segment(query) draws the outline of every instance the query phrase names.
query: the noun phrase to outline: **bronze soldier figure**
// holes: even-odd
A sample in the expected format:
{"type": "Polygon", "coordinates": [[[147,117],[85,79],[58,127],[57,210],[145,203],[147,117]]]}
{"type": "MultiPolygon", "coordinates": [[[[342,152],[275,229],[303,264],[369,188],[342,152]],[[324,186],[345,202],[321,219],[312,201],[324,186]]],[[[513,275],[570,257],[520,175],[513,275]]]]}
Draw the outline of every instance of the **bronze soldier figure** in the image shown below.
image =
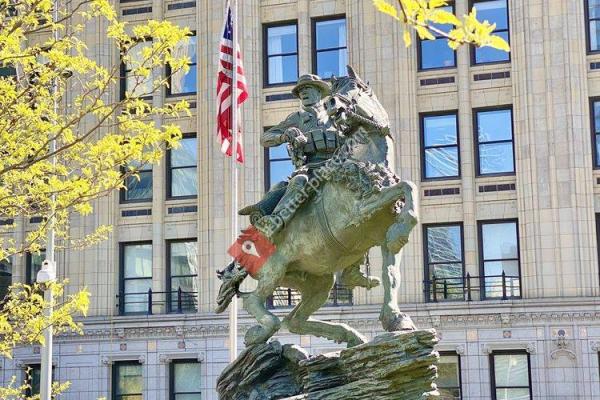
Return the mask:
{"type": "MultiPolygon", "coordinates": [[[[280,231],[293,217],[298,207],[308,199],[307,183],[311,177],[312,171],[325,163],[343,142],[344,138],[325,109],[324,100],[330,93],[330,85],[316,75],[308,74],[300,77],[292,92],[302,103],[301,109],[289,115],[284,121],[264,132],[261,138],[261,144],[266,147],[274,147],[287,142],[289,152],[296,169],[287,183],[279,183],[264,196],[267,200],[274,192],[286,190],[271,213],[253,222],[256,227],[264,234],[270,237],[280,231]]],[[[240,211],[240,215],[249,215],[256,210],[257,205],[244,208],[240,211]]]]}

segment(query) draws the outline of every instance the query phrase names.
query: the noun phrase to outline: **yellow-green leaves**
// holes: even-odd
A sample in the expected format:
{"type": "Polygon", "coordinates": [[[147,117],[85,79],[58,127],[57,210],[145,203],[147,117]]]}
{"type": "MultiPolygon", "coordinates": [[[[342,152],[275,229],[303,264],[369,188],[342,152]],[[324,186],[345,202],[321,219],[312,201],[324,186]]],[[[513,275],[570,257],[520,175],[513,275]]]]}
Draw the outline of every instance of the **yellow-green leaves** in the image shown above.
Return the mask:
{"type": "Polygon", "coordinates": [[[412,39],[411,34],[409,30],[405,29],[403,33],[403,40],[405,44],[406,47],[410,47],[412,43],[412,39]]]}
{"type": "Polygon", "coordinates": [[[451,31],[449,34],[450,42],[463,43],[470,43],[480,47],[487,46],[508,52],[511,50],[507,42],[502,37],[492,34],[497,26],[486,20],[481,23],[477,18],[477,10],[474,8],[469,14],[464,17],[464,23],[451,31]]]}
{"type": "Polygon", "coordinates": [[[375,6],[379,11],[392,17],[396,19],[397,20],[399,20],[398,11],[393,5],[384,0],[373,0],[373,2],[375,6]]]}
{"type": "Polygon", "coordinates": [[[484,45],[488,45],[491,47],[498,49],[503,50],[506,52],[510,52],[510,46],[502,37],[494,35],[489,37],[489,41],[484,45]]]}
{"type": "MultiPolygon", "coordinates": [[[[131,26],[117,20],[116,13],[109,0],[90,0],[71,10],[61,9],[59,13],[60,24],[53,22],[52,0],[22,0],[10,3],[17,9],[13,16],[2,12],[10,2],[0,0],[0,66],[16,68],[14,77],[0,77],[0,219],[27,220],[32,217],[41,217],[44,222],[53,217],[58,240],[65,246],[83,246],[95,243],[107,236],[107,229],[102,228],[83,237],[70,237],[68,233],[73,214],[85,216],[93,212],[94,200],[122,188],[124,179],[138,171],[121,168],[134,163],[140,165],[158,162],[164,149],[174,145],[182,135],[179,128],[173,125],[160,126],[154,121],[189,115],[187,102],[181,101],[155,106],[149,99],[169,83],[163,72],[168,64],[173,73],[186,68],[188,60],[175,56],[173,49],[190,35],[190,29],[177,27],[170,22],[149,21],[131,26]],[[121,57],[110,64],[111,58],[96,59],[91,57],[83,38],[88,34],[86,21],[92,18],[99,20],[94,26],[104,26],[105,48],[119,53],[121,57]],[[127,92],[119,98],[121,79],[121,59],[128,65],[127,92]],[[53,139],[58,149],[51,154],[49,147],[53,139]]],[[[17,243],[9,233],[22,227],[13,224],[0,226],[0,259],[44,247],[48,224],[42,223],[27,228],[26,241],[17,243]]]]}
{"type": "MultiPolygon", "coordinates": [[[[68,333],[82,334],[82,324],[76,321],[75,317],[88,314],[90,294],[85,288],[73,295],[65,296],[64,292],[66,281],[59,283],[51,283],[44,287],[39,284],[31,285],[15,284],[11,286],[0,310],[0,357],[12,358],[13,349],[19,346],[44,345],[44,329],[50,326],[54,329],[55,334],[68,333]],[[47,302],[43,296],[43,289],[49,290],[51,294],[51,301],[47,302]],[[52,315],[48,317],[46,311],[51,305],[54,309],[52,315]]],[[[31,398],[25,395],[30,383],[17,384],[16,377],[9,382],[5,382],[6,387],[0,387],[0,399],[31,400],[39,397],[36,396],[31,398]]],[[[53,383],[52,392],[53,396],[61,393],[68,389],[69,383],[53,383]]]]}
{"type": "Polygon", "coordinates": [[[448,39],[448,45],[455,50],[462,44],[472,44],[480,47],[487,46],[509,52],[510,48],[507,42],[502,37],[492,34],[496,26],[487,21],[479,22],[476,17],[476,10],[474,9],[461,20],[452,13],[442,8],[449,4],[444,0],[397,0],[398,7],[385,0],[372,0],[377,10],[398,20],[403,26],[403,40],[406,46],[410,46],[412,41],[409,28],[415,29],[421,40],[434,40],[438,37],[444,37],[448,39]]]}
{"type": "Polygon", "coordinates": [[[32,286],[20,284],[13,284],[3,302],[3,307],[0,312],[0,356],[11,358],[14,347],[24,345],[44,345],[43,330],[52,325],[56,334],[68,332],[81,333],[82,324],[73,320],[76,315],[86,315],[89,307],[90,294],[85,288],[73,295],[64,296],[64,285],[68,282],[64,281],[60,283],[52,283],[45,287],[52,292],[52,302],[45,302],[43,295],[42,287],[39,283],[32,286]],[[47,316],[44,311],[52,305],[54,309],[51,317],[47,316]]]}

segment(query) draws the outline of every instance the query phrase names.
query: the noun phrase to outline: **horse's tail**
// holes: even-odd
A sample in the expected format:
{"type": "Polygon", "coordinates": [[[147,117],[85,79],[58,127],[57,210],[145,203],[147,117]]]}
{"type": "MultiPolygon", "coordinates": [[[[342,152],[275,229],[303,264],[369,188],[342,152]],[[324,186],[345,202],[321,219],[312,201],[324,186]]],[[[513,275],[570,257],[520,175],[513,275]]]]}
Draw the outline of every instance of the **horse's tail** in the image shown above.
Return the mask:
{"type": "Polygon", "coordinates": [[[248,272],[235,262],[232,262],[222,270],[217,270],[217,276],[222,281],[217,298],[217,305],[215,311],[217,313],[221,313],[225,311],[230,303],[233,297],[239,294],[239,288],[244,279],[248,276],[248,272]]]}

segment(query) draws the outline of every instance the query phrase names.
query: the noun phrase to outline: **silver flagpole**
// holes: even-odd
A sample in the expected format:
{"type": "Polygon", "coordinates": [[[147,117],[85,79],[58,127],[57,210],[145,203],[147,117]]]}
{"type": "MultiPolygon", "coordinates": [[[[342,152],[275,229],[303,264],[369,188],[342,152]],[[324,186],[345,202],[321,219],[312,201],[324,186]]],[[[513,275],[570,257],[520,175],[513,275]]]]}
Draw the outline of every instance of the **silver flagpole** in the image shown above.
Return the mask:
{"type": "MultiPolygon", "coordinates": [[[[40,400],[51,400],[52,382],[52,365],[53,343],[53,327],[50,325],[44,329],[43,335],[45,343],[41,350],[40,381],[40,400]]],[[[41,269],[37,275],[37,283],[50,283],[56,279],[55,246],[55,232],[54,228],[55,218],[55,207],[54,203],[56,198],[55,194],[51,194],[51,214],[49,218],[46,251],[46,256],[41,269]]],[[[44,290],[44,300],[49,306],[44,310],[44,314],[49,320],[53,313],[52,294],[50,289],[44,290]]],[[[54,97],[54,112],[58,113],[58,106],[56,98],[58,83],[56,77],[52,83],[52,93],[54,97]]],[[[53,20],[58,21],[58,1],[54,1],[53,20]]],[[[56,141],[54,138],[50,143],[49,150],[51,154],[56,151],[56,141]]],[[[58,41],[58,32],[55,28],[53,34],[55,41],[58,41]]],[[[51,160],[52,165],[56,166],[56,157],[52,155],[51,160]]]]}
{"type": "MultiPolygon", "coordinates": [[[[238,134],[238,103],[237,105],[238,94],[237,81],[238,83],[237,71],[238,63],[237,54],[238,48],[237,25],[237,0],[232,0],[231,8],[232,12],[232,24],[233,28],[232,37],[232,99],[231,103],[232,117],[231,125],[232,145],[231,167],[232,207],[232,243],[236,241],[238,230],[238,220],[237,216],[238,206],[238,171],[237,160],[238,134]]],[[[237,335],[238,327],[238,298],[234,295],[230,307],[229,321],[230,329],[230,361],[234,362],[237,356],[238,339],[237,335]]]]}

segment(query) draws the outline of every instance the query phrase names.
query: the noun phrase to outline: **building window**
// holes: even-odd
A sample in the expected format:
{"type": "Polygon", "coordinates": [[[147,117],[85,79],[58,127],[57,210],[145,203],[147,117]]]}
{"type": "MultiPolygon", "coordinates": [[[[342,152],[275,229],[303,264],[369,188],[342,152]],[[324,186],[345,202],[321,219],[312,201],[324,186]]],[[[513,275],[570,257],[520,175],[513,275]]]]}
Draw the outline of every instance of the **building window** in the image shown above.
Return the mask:
{"type": "MultiPolygon", "coordinates": [[[[41,388],[41,364],[31,364],[26,366],[25,371],[25,396],[29,399],[30,397],[39,396],[41,388]]],[[[51,376],[52,383],[54,383],[54,377],[55,369],[52,365],[51,376]]]]}
{"type": "Polygon", "coordinates": [[[119,302],[121,314],[144,313],[151,311],[149,308],[150,296],[149,292],[152,287],[152,242],[146,242],[144,243],[121,243],[121,269],[120,300],[119,302]]]}
{"type": "Polygon", "coordinates": [[[138,174],[126,177],[124,182],[125,188],[122,188],[120,198],[122,203],[152,201],[152,187],[153,183],[152,174],[152,164],[145,164],[141,165],[136,163],[131,166],[137,169],[137,173],[138,174]]]}
{"type": "Polygon", "coordinates": [[[440,359],[438,365],[438,377],[436,381],[437,386],[440,393],[440,399],[451,400],[462,400],[461,379],[461,373],[460,356],[453,352],[440,352],[440,359]]]}
{"type": "Polygon", "coordinates": [[[294,170],[294,166],[287,151],[287,144],[283,144],[275,147],[265,148],[265,190],[269,190],[273,186],[278,183],[287,180],[294,170]]]}
{"type": "Polygon", "coordinates": [[[334,76],[345,76],[348,62],[346,24],[346,18],[325,19],[313,19],[313,69],[317,75],[323,78],[328,79],[334,76]]]}
{"type": "Polygon", "coordinates": [[[198,303],[197,304],[199,290],[198,283],[198,252],[197,239],[191,240],[179,240],[167,242],[168,277],[167,288],[168,286],[169,304],[169,312],[193,312],[197,311],[198,303]]]}
{"type": "Polygon", "coordinates": [[[169,400],[201,400],[201,365],[198,361],[190,360],[175,360],[170,365],[170,381],[169,400]]]}
{"type": "Polygon", "coordinates": [[[16,70],[14,67],[7,65],[3,66],[0,66],[0,78],[12,78],[16,76],[16,70]]]}
{"type": "Polygon", "coordinates": [[[462,224],[437,224],[424,226],[424,250],[426,263],[425,266],[426,286],[425,284],[426,297],[428,301],[460,300],[464,299],[463,283],[464,271],[463,240],[463,233],[462,224]]]}
{"type": "Polygon", "coordinates": [[[455,178],[460,176],[460,171],[457,116],[456,112],[448,113],[425,114],[421,116],[421,137],[423,153],[422,154],[422,172],[423,179],[455,178]]]}
{"type": "Polygon", "coordinates": [[[198,159],[197,154],[197,139],[195,134],[186,134],[179,142],[179,147],[168,150],[167,158],[168,190],[167,197],[171,199],[174,198],[189,198],[196,197],[198,192],[197,171],[197,165],[198,159]]]}
{"type": "Polygon", "coordinates": [[[41,270],[42,264],[46,257],[45,250],[42,250],[38,253],[27,253],[26,258],[26,284],[31,285],[37,282],[37,273],[41,270]]]}
{"type": "MultiPolygon", "coordinates": [[[[509,22],[507,0],[479,0],[473,2],[472,5],[477,11],[477,17],[481,22],[486,20],[493,24],[497,24],[493,34],[501,37],[509,44],[509,22]]],[[[472,47],[472,63],[476,65],[480,64],[504,62],[510,61],[510,53],[490,47],[472,47]]]]}
{"type": "Polygon", "coordinates": [[[271,309],[276,308],[281,308],[294,307],[300,302],[301,298],[301,293],[297,290],[292,288],[284,287],[278,287],[273,293],[267,300],[267,307],[271,309]]]}
{"type": "Polygon", "coordinates": [[[592,112],[591,112],[593,120],[592,121],[592,135],[593,133],[592,141],[594,148],[593,152],[594,160],[594,168],[600,168],[600,99],[594,99],[592,102],[592,112]]]}
{"type": "Polygon", "coordinates": [[[477,175],[513,174],[515,170],[513,142],[512,108],[506,108],[475,110],[475,122],[477,159],[477,175]]]}
{"type": "Polygon", "coordinates": [[[532,398],[531,377],[529,354],[524,351],[495,351],[490,356],[492,392],[492,400],[516,399],[523,400],[532,398]]]}
{"type": "Polygon", "coordinates": [[[5,298],[9,291],[9,288],[12,283],[12,269],[13,265],[12,261],[12,257],[8,258],[0,261],[0,303],[5,298]]]}
{"type": "Polygon", "coordinates": [[[586,0],[586,13],[587,25],[588,47],[588,52],[595,52],[600,51],[600,0],[586,0]]]}
{"type": "Polygon", "coordinates": [[[264,79],[266,86],[271,85],[294,83],[298,77],[298,59],[297,24],[295,23],[279,23],[275,25],[268,25],[264,27],[265,48],[266,54],[264,79]]]}
{"type": "Polygon", "coordinates": [[[143,400],[143,385],[142,366],[136,361],[121,361],[119,362],[115,362],[112,367],[112,384],[113,400],[143,400]]]}
{"type": "MultiPolygon", "coordinates": [[[[287,287],[278,287],[271,296],[267,299],[267,308],[271,309],[278,308],[282,308],[295,307],[300,301],[302,297],[300,291],[296,289],[287,287]]],[[[340,284],[336,281],[330,292],[328,299],[324,306],[348,306],[353,304],[353,292],[352,288],[340,284]]]]}
{"type": "Polygon", "coordinates": [[[596,235],[597,253],[599,265],[599,273],[600,271],[600,215],[598,212],[596,215],[595,213],[596,221],[596,235]]]}
{"type": "Polygon", "coordinates": [[[25,394],[28,398],[31,397],[36,396],[40,394],[41,368],[40,364],[31,364],[26,367],[25,372],[25,383],[26,387],[25,394]]]}
{"type": "Polygon", "coordinates": [[[128,54],[131,59],[127,62],[122,62],[121,67],[121,74],[122,78],[121,83],[121,98],[124,99],[128,95],[133,97],[150,98],[153,92],[153,85],[152,74],[149,76],[143,76],[135,71],[140,67],[143,60],[143,55],[144,49],[152,47],[152,41],[148,40],[146,41],[141,41],[131,48],[128,54]]]}
{"type": "MultiPolygon", "coordinates": [[[[438,69],[443,68],[451,68],[456,66],[456,52],[448,46],[448,39],[434,32],[432,32],[436,39],[434,40],[424,40],[418,39],[418,49],[419,69],[422,70],[438,69]]],[[[453,29],[453,25],[449,24],[434,24],[435,27],[441,31],[448,33],[453,29]]],[[[449,6],[441,7],[440,9],[454,14],[454,5],[447,5],[449,6]]]]}
{"type": "Polygon", "coordinates": [[[521,297],[520,284],[520,266],[517,221],[508,221],[489,221],[479,222],[480,250],[479,248],[481,271],[483,279],[481,288],[484,298],[517,298],[521,297]]]}
{"type": "Polygon", "coordinates": [[[174,56],[178,58],[182,58],[186,57],[190,59],[189,68],[187,72],[180,70],[174,73],[171,72],[170,68],[167,68],[167,74],[169,77],[168,95],[175,95],[194,94],[197,90],[197,37],[194,32],[194,35],[189,37],[187,43],[179,43],[174,49],[174,56]]]}

